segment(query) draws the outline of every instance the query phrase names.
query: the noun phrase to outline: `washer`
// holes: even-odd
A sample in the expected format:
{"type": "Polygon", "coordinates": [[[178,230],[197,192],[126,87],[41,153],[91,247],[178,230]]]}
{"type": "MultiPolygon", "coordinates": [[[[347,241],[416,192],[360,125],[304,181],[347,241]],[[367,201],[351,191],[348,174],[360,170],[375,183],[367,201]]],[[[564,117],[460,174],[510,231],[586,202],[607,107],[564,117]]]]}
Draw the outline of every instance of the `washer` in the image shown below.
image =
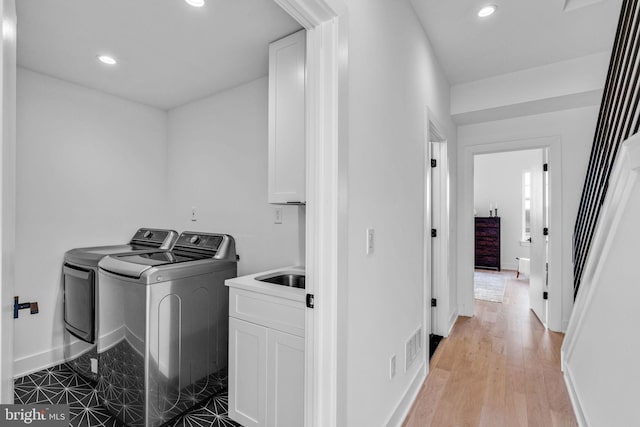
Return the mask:
{"type": "Polygon", "coordinates": [[[237,258],[234,239],[230,235],[190,232],[183,232],[171,251],[156,250],[133,254],[109,255],[99,262],[99,295],[98,378],[97,392],[101,403],[122,422],[129,426],[156,426],[164,423],[225,387],[228,355],[228,289],[224,284],[224,280],[237,276],[237,258]]]}
{"type": "Polygon", "coordinates": [[[62,276],[64,295],[64,323],[65,327],[64,342],[64,356],[66,361],[75,371],[89,379],[97,379],[95,365],[97,349],[95,338],[98,333],[97,311],[99,304],[97,300],[98,294],[98,263],[104,257],[111,254],[128,253],[153,249],[170,249],[178,238],[178,232],[171,230],[140,228],[135,233],[128,244],[71,249],[65,253],[62,276]]]}

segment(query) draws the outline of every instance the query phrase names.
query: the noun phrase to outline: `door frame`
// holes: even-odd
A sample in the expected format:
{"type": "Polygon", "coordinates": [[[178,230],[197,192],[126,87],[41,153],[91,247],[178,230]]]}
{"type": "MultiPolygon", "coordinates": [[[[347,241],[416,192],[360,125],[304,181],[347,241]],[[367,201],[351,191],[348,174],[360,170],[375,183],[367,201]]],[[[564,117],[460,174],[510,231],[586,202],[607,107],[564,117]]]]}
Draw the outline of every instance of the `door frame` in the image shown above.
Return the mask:
{"type": "MultiPolygon", "coordinates": [[[[307,30],[306,134],[307,162],[307,189],[306,260],[308,293],[315,293],[318,303],[314,310],[306,309],[305,370],[305,426],[333,426],[337,425],[338,405],[345,387],[338,388],[339,368],[345,364],[338,361],[338,326],[339,309],[338,281],[344,278],[346,268],[340,258],[347,244],[340,236],[346,223],[345,202],[339,196],[343,193],[346,180],[345,160],[347,122],[346,96],[347,56],[346,6],[344,0],[274,0],[307,30]]],[[[0,298],[3,303],[1,323],[3,344],[0,359],[1,378],[0,399],[4,402],[13,403],[13,322],[9,300],[13,295],[15,239],[15,121],[16,25],[15,0],[3,0],[1,12],[3,32],[2,57],[3,83],[1,96],[2,102],[2,215],[0,233],[2,240],[1,278],[2,282],[0,298]]]]}
{"type": "MultiPolygon", "coordinates": [[[[432,148],[432,143],[440,143],[448,150],[447,136],[444,129],[431,110],[427,107],[425,111],[424,178],[423,182],[424,194],[424,227],[423,234],[424,238],[423,249],[424,256],[423,277],[423,292],[424,296],[423,307],[423,342],[430,344],[429,336],[432,328],[432,309],[431,305],[432,291],[432,270],[437,278],[435,285],[435,293],[438,297],[438,310],[436,310],[436,323],[437,329],[433,333],[447,337],[453,323],[448,317],[451,308],[450,293],[449,257],[450,199],[448,155],[439,163],[440,185],[441,194],[445,194],[445,202],[434,207],[432,201],[432,179],[433,169],[430,164],[433,155],[432,148]],[[441,222],[436,243],[430,235],[433,227],[433,217],[432,213],[434,208],[439,209],[439,214],[441,222]],[[432,258],[436,245],[440,255],[439,262],[434,265],[432,258]],[[438,138],[431,138],[434,134],[438,138]]],[[[427,372],[429,352],[425,352],[427,372]]]]}
{"type": "Polygon", "coordinates": [[[562,164],[561,160],[562,142],[560,135],[472,145],[461,147],[459,153],[461,175],[458,223],[458,307],[460,315],[473,317],[474,227],[474,155],[544,148],[548,148],[549,158],[549,169],[548,173],[549,185],[549,279],[548,290],[549,294],[548,305],[548,328],[554,331],[562,331],[562,314],[563,301],[567,298],[563,281],[563,261],[564,243],[562,239],[562,164]]]}
{"type": "MultiPolygon", "coordinates": [[[[451,311],[452,302],[450,298],[449,250],[450,228],[450,185],[448,139],[443,127],[431,111],[428,111],[428,131],[427,135],[430,154],[433,158],[433,144],[440,144],[439,155],[437,159],[438,163],[435,171],[438,175],[438,181],[439,187],[436,192],[431,181],[430,208],[430,222],[429,233],[433,225],[433,213],[437,211],[440,222],[435,241],[431,238],[431,260],[437,252],[437,261],[431,267],[432,274],[428,272],[429,276],[435,279],[435,283],[432,287],[435,291],[435,295],[438,300],[438,306],[436,312],[436,323],[433,333],[447,338],[456,318],[451,319],[449,315],[451,311]],[[434,203],[434,197],[437,193],[440,197],[439,203],[434,203]]],[[[433,179],[434,170],[430,168],[431,179],[433,179]]]]}
{"type": "Polygon", "coordinates": [[[16,59],[16,15],[15,0],[3,0],[0,6],[0,13],[2,30],[1,59],[0,69],[2,85],[0,87],[0,109],[2,116],[0,123],[2,139],[0,150],[1,165],[0,232],[1,252],[0,269],[0,301],[2,305],[0,320],[0,331],[2,339],[0,354],[0,403],[9,404],[14,403],[13,382],[13,335],[14,324],[12,303],[14,294],[15,268],[14,266],[16,245],[15,237],[16,219],[16,74],[17,70],[16,59]]]}
{"type": "Polygon", "coordinates": [[[307,47],[305,96],[306,120],[306,292],[314,295],[315,308],[306,308],[305,325],[305,427],[332,427],[343,423],[346,418],[345,392],[346,328],[338,328],[346,320],[345,287],[337,284],[346,282],[346,263],[344,255],[347,248],[346,234],[347,216],[346,206],[347,100],[347,66],[348,56],[346,4],[344,0],[273,0],[279,5],[307,30],[307,47]]]}

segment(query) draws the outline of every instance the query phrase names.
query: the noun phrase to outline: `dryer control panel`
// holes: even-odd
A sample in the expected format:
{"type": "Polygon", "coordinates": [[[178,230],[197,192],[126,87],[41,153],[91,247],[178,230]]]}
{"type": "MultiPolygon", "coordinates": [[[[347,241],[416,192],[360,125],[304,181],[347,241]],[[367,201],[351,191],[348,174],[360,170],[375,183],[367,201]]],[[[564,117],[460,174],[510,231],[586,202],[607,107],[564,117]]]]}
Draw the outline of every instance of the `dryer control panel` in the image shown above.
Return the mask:
{"type": "Polygon", "coordinates": [[[202,254],[210,254],[211,257],[218,259],[236,260],[235,245],[234,239],[230,235],[209,233],[193,232],[182,232],[174,246],[173,251],[196,252],[202,254]]]}

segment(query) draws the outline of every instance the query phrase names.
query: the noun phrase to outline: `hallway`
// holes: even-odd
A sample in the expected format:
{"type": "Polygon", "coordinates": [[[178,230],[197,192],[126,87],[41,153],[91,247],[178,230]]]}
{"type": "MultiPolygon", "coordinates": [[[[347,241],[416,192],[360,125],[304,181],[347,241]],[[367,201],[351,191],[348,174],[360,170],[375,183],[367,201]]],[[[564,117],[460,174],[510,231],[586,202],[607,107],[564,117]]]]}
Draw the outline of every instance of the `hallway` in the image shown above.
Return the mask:
{"type": "Polygon", "coordinates": [[[503,303],[475,300],[473,318],[459,317],[450,336],[441,343],[430,364],[430,373],[404,423],[404,427],[470,427],[481,426],[494,427],[537,426],[541,427],[578,426],[576,421],[560,369],[560,350],[564,334],[546,331],[529,308],[527,281],[516,280],[514,271],[502,271],[506,278],[506,289],[503,303]]]}

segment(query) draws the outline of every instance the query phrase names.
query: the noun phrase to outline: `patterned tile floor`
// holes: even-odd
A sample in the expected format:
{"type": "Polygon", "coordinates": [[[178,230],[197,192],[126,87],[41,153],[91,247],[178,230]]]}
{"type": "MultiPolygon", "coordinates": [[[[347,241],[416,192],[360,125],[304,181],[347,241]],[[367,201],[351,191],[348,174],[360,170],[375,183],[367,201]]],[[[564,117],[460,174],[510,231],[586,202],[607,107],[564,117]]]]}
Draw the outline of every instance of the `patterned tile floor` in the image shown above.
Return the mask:
{"type": "MultiPolygon", "coordinates": [[[[122,426],[99,402],[95,388],[64,364],[20,378],[15,381],[15,404],[70,404],[70,427],[118,427],[122,426]]],[[[203,404],[164,425],[168,427],[242,427],[227,417],[228,403],[226,391],[207,399],[203,404]]]]}

